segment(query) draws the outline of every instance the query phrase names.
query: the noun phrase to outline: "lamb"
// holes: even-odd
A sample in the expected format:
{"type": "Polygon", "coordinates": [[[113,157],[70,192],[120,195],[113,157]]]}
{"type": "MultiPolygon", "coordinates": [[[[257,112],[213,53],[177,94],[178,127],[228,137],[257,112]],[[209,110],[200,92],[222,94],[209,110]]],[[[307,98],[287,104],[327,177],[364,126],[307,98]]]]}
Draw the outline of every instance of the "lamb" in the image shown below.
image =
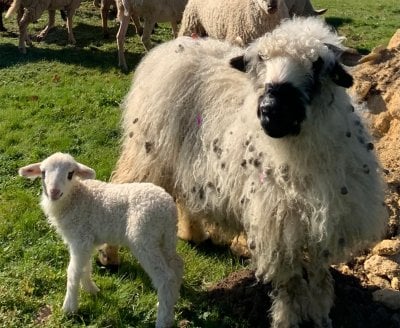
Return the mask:
{"type": "Polygon", "coordinates": [[[129,247],[151,279],[153,284],[157,290],[159,303],[158,307],[156,327],[171,327],[174,319],[174,306],[178,298],[183,272],[183,263],[176,251],[176,206],[172,197],[161,188],[149,183],[115,184],[93,180],[95,173],[91,168],[77,162],[69,154],[55,153],[41,162],[22,167],[19,171],[19,175],[30,178],[42,177],[43,192],[41,206],[48,218],[50,224],[55,227],[69,248],[70,254],[70,261],[67,272],[67,291],[63,306],[64,312],[75,312],[78,307],[79,281],[85,291],[95,294],[100,290],[91,279],[91,255],[94,247],[105,242],[123,244],[129,247]]]}
{"type": "Polygon", "coordinates": [[[303,322],[313,322],[315,327],[331,327],[329,313],[334,301],[333,281],[328,266],[343,260],[382,237],[387,221],[387,212],[383,201],[385,188],[381,170],[367,132],[346,91],[352,85],[352,77],[337,61],[343,42],[321,19],[296,17],[284,22],[273,31],[258,39],[245,49],[217,40],[182,37],[156,47],[142,60],[135,72],[132,86],[123,103],[123,130],[122,149],[113,177],[114,182],[148,181],[163,186],[177,201],[182,219],[191,220],[182,223],[188,237],[207,235],[201,229],[201,218],[227,235],[245,232],[257,278],[263,282],[270,282],[273,286],[271,315],[273,328],[297,327],[303,322]]]}
{"type": "Polygon", "coordinates": [[[284,0],[223,0],[219,1],[209,0],[189,0],[183,15],[181,27],[179,32],[179,36],[195,34],[199,36],[207,36],[221,40],[225,39],[233,43],[239,44],[243,46],[255,39],[272,30],[279,24],[282,19],[289,17],[289,13],[284,0]]]}
{"type": "Polygon", "coordinates": [[[49,21],[47,26],[41,31],[37,37],[40,40],[44,39],[51,28],[54,27],[55,19],[55,11],[58,9],[62,9],[66,11],[67,17],[68,41],[74,45],[76,42],[72,29],[72,18],[80,4],[82,0],[38,0],[34,1],[28,0],[14,0],[5,17],[8,18],[16,12],[19,12],[17,17],[19,28],[19,49],[22,53],[26,54],[26,48],[25,43],[31,47],[32,43],[29,37],[27,30],[29,23],[37,20],[45,10],[49,10],[49,21]]]}
{"type": "Polygon", "coordinates": [[[286,5],[289,11],[289,13],[290,17],[297,16],[316,16],[324,14],[327,10],[328,9],[323,9],[315,10],[312,5],[310,1],[311,0],[285,0],[286,5]]]}
{"type": "Polygon", "coordinates": [[[0,31],[5,32],[8,30],[4,27],[3,22],[2,14],[7,10],[8,10],[12,2],[12,0],[0,0],[0,31]]]}
{"type": "MultiPolygon", "coordinates": [[[[93,2],[94,6],[100,8],[101,12],[102,23],[103,33],[104,38],[108,38],[109,37],[108,26],[108,14],[111,7],[112,6],[116,7],[116,3],[115,0],[94,0],[93,2]]],[[[138,16],[134,13],[132,16],[132,19],[134,23],[136,31],[137,34],[142,35],[143,33],[143,29],[141,26],[140,21],[138,16]]]]}
{"type": "Polygon", "coordinates": [[[144,19],[143,33],[141,39],[143,44],[147,51],[151,48],[150,36],[154,27],[157,22],[163,22],[170,21],[175,38],[178,33],[177,23],[182,19],[182,15],[187,2],[187,0],[116,0],[118,11],[118,18],[120,22],[120,26],[117,35],[118,54],[119,60],[119,66],[126,70],[127,70],[127,66],[124,54],[124,43],[127,30],[129,23],[129,18],[132,14],[136,14],[144,19]]]}

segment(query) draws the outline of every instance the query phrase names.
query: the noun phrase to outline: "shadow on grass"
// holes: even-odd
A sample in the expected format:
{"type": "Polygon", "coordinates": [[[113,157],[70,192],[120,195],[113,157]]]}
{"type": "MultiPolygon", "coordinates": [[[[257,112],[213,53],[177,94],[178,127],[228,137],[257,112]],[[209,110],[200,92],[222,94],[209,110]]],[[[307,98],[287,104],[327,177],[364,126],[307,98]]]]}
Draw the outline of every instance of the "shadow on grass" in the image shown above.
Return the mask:
{"type": "MultiPolygon", "coordinates": [[[[117,50],[113,51],[104,51],[94,45],[86,47],[67,45],[61,49],[45,49],[37,47],[27,47],[27,54],[21,54],[16,45],[9,43],[2,43],[0,47],[1,58],[0,63],[0,69],[28,63],[41,61],[45,60],[50,61],[57,61],[62,63],[80,65],[89,68],[96,68],[102,71],[108,71],[112,69],[118,69],[118,61],[117,50]]],[[[139,62],[143,55],[142,53],[126,53],[125,56],[130,69],[133,70],[139,62]]]]}
{"type": "Polygon", "coordinates": [[[353,22],[353,19],[349,18],[339,17],[326,17],[325,19],[328,24],[336,28],[336,29],[344,25],[345,25],[349,24],[353,22]]]}

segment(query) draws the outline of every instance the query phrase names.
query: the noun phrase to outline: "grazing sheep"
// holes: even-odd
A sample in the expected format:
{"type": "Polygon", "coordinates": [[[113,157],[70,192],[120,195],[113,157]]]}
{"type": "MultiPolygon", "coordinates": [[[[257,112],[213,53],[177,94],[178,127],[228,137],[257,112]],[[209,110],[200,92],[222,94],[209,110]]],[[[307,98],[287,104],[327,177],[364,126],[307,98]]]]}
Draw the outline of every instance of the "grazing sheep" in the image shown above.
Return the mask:
{"type": "Polygon", "coordinates": [[[233,43],[237,43],[244,46],[253,40],[272,30],[279,24],[282,19],[290,17],[284,0],[222,0],[218,1],[212,0],[189,0],[184,12],[179,35],[191,35],[193,32],[199,36],[207,36],[222,40],[227,40],[233,43]]]}
{"type": "MultiPolygon", "coordinates": [[[[108,14],[112,5],[114,7],[116,8],[116,1],[114,0],[94,0],[93,2],[94,6],[100,8],[101,12],[102,23],[103,33],[104,38],[108,38],[109,37],[108,26],[108,14]]],[[[135,13],[133,13],[131,18],[134,23],[137,35],[142,35],[143,33],[143,29],[141,26],[139,18],[135,13]]]]}
{"type": "Polygon", "coordinates": [[[197,218],[205,218],[225,233],[245,231],[258,278],[264,282],[271,282],[273,287],[272,328],[298,327],[301,321],[312,321],[316,327],[331,327],[329,312],[333,303],[333,284],[329,269],[330,264],[342,260],[380,237],[385,227],[387,214],[384,204],[384,186],[379,166],[370,139],[345,89],[351,86],[352,78],[337,61],[342,39],[333,32],[317,17],[287,19],[276,29],[255,41],[245,50],[211,38],[205,40],[182,37],[159,46],[144,58],[135,72],[132,87],[124,101],[122,150],[113,178],[114,182],[149,181],[162,186],[176,198],[184,214],[192,219],[186,226],[199,229],[197,218]]]}
{"type": "Polygon", "coordinates": [[[54,27],[55,21],[55,13],[56,9],[62,9],[66,11],[67,17],[68,41],[73,44],[76,44],[72,29],[72,18],[80,4],[82,0],[38,0],[34,1],[30,0],[14,0],[5,17],[7,18],[16,12],[19,12],[17,17],[19,28],[19,45],[18,47],[22,53],[26,53],[26,48],[25,43],[31,46],[32,44],[27,31],[29,23],[36,21],[42,14],[45,10],[49,10],[49,21],[46,27],[41,31],[37,37],[40,40],[44,39],[50,29],[54,27]]]}
{"type": "Polygon", "coordinates": [[[91,278],[91,255],[94,247],[105,242],[119,243],[128,246],[150,277],[158,293],[158,309],[156,327],[171,327],[174,319],[174,306],[178,298],[183,272],[183,262],[176,252],[176,207],[173,198],[161,188],[149,183],[114,184],[93,180],[95,173],[91,168],[76,162],[71,155],[60,153],[55,153],[40,163],[31,164],[20,169],[18,174],[29,178],[42,177],[43,191],[41,205],[51,225],[55,227],[69,247],[70,259],[68,270],[67,291],[62,309],[67,312],[75,312],[78,307],[79,282],[86,291],[96,294],[99,290],[91,278]]]}
{"type": "Polygon", "coordinates": [[[316,10],[314,9],[310,1],[311,0],[285,0],[286,5],[288,9],[290,17],[297,16],[316,16],[324,14],[327,10],[328,9],[324,9],[316,10]]]}
{"type": "Polygon", "coordinates": [[[124,46],[125,38],[129,22],[129,17],[135,14],[144,19],[143,33],[141,39],[144,46],[148,51],[151,47],[150,37],[156,22],[165,22],[170,21],[175,38],[178,33],[177,23],[180,22],[187,0],[116,0],[118,11],[118,18],[120,22],[120,26],[117,35],[118,54],[119,60],[119,66],[126,70],[127,70],[127,66],[124,54],[124,46]]]}
{"type": "Polygon", "coordinates": [[[0,31],[6,31],[8,30],[4,27],[3,22],[2,14],[7,10],[8,10],[12,2],[12,0],[0,0],[0,31]]]}

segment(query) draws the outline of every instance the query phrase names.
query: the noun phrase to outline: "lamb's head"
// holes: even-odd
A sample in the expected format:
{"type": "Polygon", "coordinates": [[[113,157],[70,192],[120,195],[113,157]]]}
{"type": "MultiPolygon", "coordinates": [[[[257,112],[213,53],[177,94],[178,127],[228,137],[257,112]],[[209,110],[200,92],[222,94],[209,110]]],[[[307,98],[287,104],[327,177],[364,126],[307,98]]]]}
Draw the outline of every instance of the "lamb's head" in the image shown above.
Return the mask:
{"type": "Polygon", "coordinates": [[[93,179],[95,176],[95,171],[92,169],[76,161],[71,155],[63,153],[55,153],[41,162],[28,165],[19,169],[19,175],[33,179],[37,177],[42,177],[43,195],[52,201],[56,201],[68,194],[76,180],[74,180],[78,177],[82,179],[93,179]]]}
{"type": "Polygon", "coordinates": [[[265,13],[270,14],[274,14],[278,9],[278,1],[284,1],[282,0],[257,0],[257,2],[259,6],[265,13]]]}
{"type": "Polygon", "coordinates": [[[252,43],[243,55],[232,59],[230,63],[233,67],[249,74],[253,80],[259,100],[257,114],[264,130],[267,135],[276,138],[299,134],[301,130],[301,123],[310,115],[314,115],[310,111],[315,96],[323,92],[323,88],[331,86],[349,88],[352,84],[352,78],[344,69],[338,61],[342,47],[342,39],[332,32],[329,27],[318,18],[311,17],[307,18],[296,18],[284,22],[276,29],[252,43]]]}

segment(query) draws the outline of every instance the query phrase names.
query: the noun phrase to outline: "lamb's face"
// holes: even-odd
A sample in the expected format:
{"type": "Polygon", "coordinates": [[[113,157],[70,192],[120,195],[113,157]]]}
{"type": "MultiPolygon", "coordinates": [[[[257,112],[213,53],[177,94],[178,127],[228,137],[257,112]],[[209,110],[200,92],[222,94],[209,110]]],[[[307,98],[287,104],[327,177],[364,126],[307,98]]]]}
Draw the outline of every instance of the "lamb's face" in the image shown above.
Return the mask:
{"type": "Polygon", "coordinates": [[[269,14],[273,14],[277,11],[278,7],[278,0],[257,0],[258,5],[262,8],[262,10],[269,14]]]}
{"type": "Polygon", "coordinates": [[[43,192],[46,197],[53,201],[57,201],[69,193],[73,185],[74,176],[78,168],[76,162],[72,161],[68,158],[63,159],[59,155],[56,162],[51,157],[47,159],[41,163],[40,168],[42,178],[42,182],[43,192]]]}

